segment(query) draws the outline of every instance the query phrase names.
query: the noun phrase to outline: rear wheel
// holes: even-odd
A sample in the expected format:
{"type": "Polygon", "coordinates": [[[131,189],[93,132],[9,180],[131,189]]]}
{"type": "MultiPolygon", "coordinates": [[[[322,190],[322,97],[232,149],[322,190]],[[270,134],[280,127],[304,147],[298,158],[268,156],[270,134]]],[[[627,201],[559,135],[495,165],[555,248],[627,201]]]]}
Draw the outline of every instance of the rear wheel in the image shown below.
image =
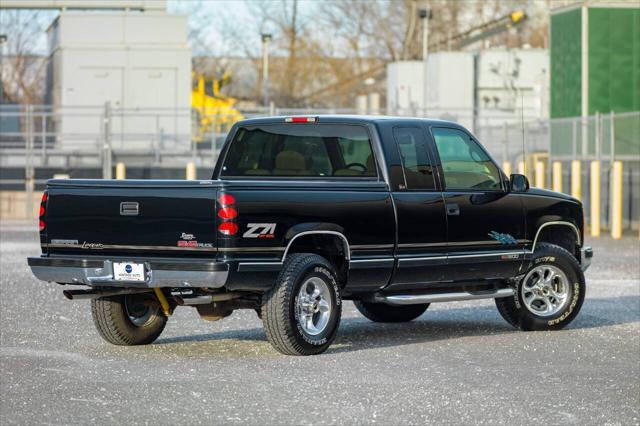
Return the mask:
{"type": "Polygon", "coordinates": [[[166,324],[167,318],[162,312],[159,302],[151,293],[115,296],[92,299],[91,304],[94,323],[101,337],[108,342],[117,345],[142,345],[151,343],[157,339],[162,332],[166,324]]]}
{"type": "Polygon", "coordinates": [[[407,322],[417,318],[425,312],[429,306],[429,304],[421,304],[402,306],[401,307],[393,306],[383,303],[375,303],[360,301],[353,301],[356,307],[360,313],[370,320],[376,322],[385,322],[389,323],[400,322],[407,322]]]}
{"type": "Polygon", "coordinates": [[[330,263],[322,257],[314,254],[293,254],[287,258],[274,287],[263,298],[261,314],[268,340],[277,351],[289,355],[310,355],[322,353],[330,346],[336,335],[341,316],[341,303],[336,273],[330,263]]]}

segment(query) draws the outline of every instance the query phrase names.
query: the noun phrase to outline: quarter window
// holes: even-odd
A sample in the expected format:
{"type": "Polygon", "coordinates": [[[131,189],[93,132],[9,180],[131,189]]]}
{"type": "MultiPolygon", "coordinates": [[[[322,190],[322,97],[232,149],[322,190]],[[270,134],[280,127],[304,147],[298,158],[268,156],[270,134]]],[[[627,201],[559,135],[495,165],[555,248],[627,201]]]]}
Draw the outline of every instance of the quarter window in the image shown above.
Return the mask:
{"type": "Polygon", "coordinates": [[[461,130],[442,128],[433,128],[433,134],[444,172],[445,188],[450,189],[496,190],[501,188],[500,172],[491,159],[475,140],[461,130]]]}
{"type": "Polygon", "coordinates": [[[431,190],[435,188],[432,169],[427,152],[426,144],[423,132],[420,128],[408,127],[398,127],[393,130],[394,135],[401,157],[406,189],[413,190],[419,189],[426,190],[431,190]]]}

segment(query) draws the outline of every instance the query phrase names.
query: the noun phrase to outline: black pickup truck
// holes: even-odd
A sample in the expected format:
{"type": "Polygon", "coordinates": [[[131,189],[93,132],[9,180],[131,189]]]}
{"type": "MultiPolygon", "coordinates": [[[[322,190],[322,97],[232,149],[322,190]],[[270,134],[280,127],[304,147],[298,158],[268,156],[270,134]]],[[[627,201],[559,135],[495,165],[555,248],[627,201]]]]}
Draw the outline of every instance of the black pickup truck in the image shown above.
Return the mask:
{"type": "Polygon", "coordinates": [[[563,328],[577,316],[585,297],[584,271],[591,261],[592,251],[583,245],[583,212],[581,202],[566,195],[529,187],[525,175],[506,176],[478,141],[462,126],[446,121],[392,117],[320,116],[263,118],[241,121],[232,128],[210,181],[144,180],[49,180],[42,199],[39,224],[42,256],[27,259],[36,278],[65,285],[84,285],[63,291],[67,299],[91,299],[94,323],[103,339],[118,345],[150,344],[160,335],[170,314],[179,306],[193,306],[205,320],[220,320],[238,309],[254,309],[262,319],[271,345],[284,354],[306,355],[324,352],[334,339],[340,322],[342,300],[353,300],[359,312],[374,322],[407,322],[423,314],[430,303],[493,298],[503,319],[523,330],[549,330],[563,328]]]}

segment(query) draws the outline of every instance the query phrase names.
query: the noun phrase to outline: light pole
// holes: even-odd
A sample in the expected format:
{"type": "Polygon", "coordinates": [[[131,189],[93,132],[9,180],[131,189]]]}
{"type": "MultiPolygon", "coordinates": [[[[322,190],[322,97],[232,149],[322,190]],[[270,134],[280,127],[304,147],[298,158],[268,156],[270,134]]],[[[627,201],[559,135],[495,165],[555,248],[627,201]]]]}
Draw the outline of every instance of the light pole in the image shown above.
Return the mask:
{"type": "Polygon", "coordinates": [[[428,51],[428,29],[429,21],[432,17],[432,13],[430,9],[422,8],[418,10],[419,18],[421,19],[423,28],[422,35],[422,60],[426,62],[428,51]]]}
{"type": "Polygon", "coordinates": [[[432,17],[432,13],[430,9],[424,8],[418,9],[418,15],[422,22],[422,49],[423,73],[423,99],[422,112],[426,117],[427,107],[427,66],[428,44],[428,31],[429,21],[432,17]]]}
{"type": "Polygon", "coordinates": [[[6,34],[0,34],[0,105],[4,100],[4,86],[3,82],[1,78],[4,71],[4,53],[5,45],[7,42],[8,38],[6,34]]]}
{"type": "Polygon", "coordinates": [[[269,45],[272,39],[272,35],[268,33],[264,33],[261,35],[262,41],[262,50],[263,58],[262,75],[263,97],[263,102],[265,107],[269,107],[269,45]]]}

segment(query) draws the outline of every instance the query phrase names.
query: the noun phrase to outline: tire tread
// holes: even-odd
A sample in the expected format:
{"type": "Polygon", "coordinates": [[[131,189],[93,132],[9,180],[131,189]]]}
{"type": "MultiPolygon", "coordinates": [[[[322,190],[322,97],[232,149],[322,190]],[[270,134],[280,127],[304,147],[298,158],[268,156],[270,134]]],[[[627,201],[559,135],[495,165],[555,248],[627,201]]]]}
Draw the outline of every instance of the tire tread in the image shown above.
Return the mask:
{"type": "MultiPolygon", "coordinates": [[[[519,314],[512,297],[496,298],[495,303],[500,315],[510,324],[514,327],[524,331],[542,329],[544,328],[532,327],[529,321],[523,321],[522,315],[519,314]]],[[[559,257],[569,262],[571,267],[584,287],[585,281],[584,274],[577,259],[569,251],[562,247],[551,243],[542,242],[537,246],[534,254],[541,252],[554,253],[559,257]]],[[[543,329],[560,329],[569,324],[575,317],[581,308],[582,300],[571,318],[553,327],[549,326],[543,329]]],[[[581,297],[584,298],[584,292],[583,290],[581,297]]],[[[518,285],[515,289],[519,289],[518,285]]],[[[516,293],[515,297],[519,297],[516,293]]]]}
{"type": "Polygon", "coordinates": [[[106,341],[115,345],[127,346],[132,345],[142,345],[151,343],[156,340],[163,330],[166,324],[166,317],[162,316],[161,319],[152,324],[154,328],[143,333],[132,324],[126,324],[126,315],[124,305],[124,298],[119,296],[92,299],[91,304],[92,317],[96,328],[100,336],[106,341]]]}
{"type": "Polygon", "coordinates": [[[310,348],[305,347],[298,342],[295,335],[296,331],[290,324],[289,311],[289,302],[294,297],[293,292],[296,282],[300,275],[312,265],[320,265],[332,270],[331,266],[323,257],[313,254],[296,253],[288,257],[274,287],[263,296],[262,309],[262,318],[267,338],[276,350],[286,355],[312,355],[324,351],[330,344],[332,339],[322,346],[310,348]]]}

